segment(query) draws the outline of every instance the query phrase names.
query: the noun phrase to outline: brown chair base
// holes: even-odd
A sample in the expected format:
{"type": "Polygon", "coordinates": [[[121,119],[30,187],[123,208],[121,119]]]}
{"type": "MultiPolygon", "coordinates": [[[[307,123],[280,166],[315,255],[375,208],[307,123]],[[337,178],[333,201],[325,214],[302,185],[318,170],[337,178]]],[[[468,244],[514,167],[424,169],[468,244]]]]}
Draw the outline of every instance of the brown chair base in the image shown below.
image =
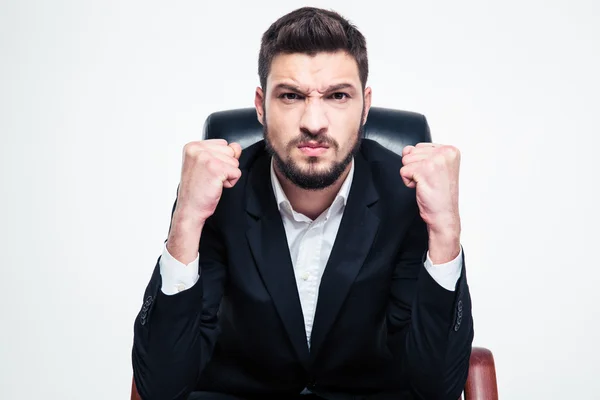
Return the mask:
{"type": "MultiPolygon", "coordinates": [[[[485,348],[477,347],[473,347],[470,361],[469,372],[464,392],[465,396],[465,400],[498,400],[498,393],[494,359],[491,351],[485,348]]],[[[134,381],[132,379],[131,400],[141,400],[136,388],[134,381]]]]}

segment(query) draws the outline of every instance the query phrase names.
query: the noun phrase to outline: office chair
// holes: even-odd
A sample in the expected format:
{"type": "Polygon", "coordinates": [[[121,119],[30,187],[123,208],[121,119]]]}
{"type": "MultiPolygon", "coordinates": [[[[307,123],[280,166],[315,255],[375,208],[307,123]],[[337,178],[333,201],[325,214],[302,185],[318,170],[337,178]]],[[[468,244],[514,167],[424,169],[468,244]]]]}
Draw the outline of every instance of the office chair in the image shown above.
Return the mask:
{"type": "MultiPolygon", "coordinates": [[[[364,129],[364,138],[374,140],[395,153],[400,154],[406,145],[414,145],[420,142],[432,142],[429,128],[424,116],[420,114],[411,112],[377,107],[371,107],[364,129]]],[[[204,125],[203,135],[202,139],[224,138],[229,142],[236,142],[245,148],[255,143],[263,138],[263,128],[257,119],[255,108],[239,109],[215,112],[208,116],[204,125]]],[[[498,396],[494,357],[489,349],[473,346],[470,361],[468,377],[464,391],[465,400],[497,400],[498,396]]],[[[140,398],[135,387],[135,382],[132,382],[131,400],[139,400],[140,398]]]]}

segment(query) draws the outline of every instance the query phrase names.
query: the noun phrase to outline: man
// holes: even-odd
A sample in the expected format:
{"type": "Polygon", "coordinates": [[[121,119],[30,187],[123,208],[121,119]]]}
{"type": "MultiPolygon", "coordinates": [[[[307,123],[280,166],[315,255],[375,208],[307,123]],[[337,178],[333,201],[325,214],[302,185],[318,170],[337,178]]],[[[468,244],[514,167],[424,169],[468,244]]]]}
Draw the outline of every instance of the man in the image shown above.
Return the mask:
{"type": "Polygon", "coordinates": [[[256,88],[255,105],[258,119],[264,127],[264,140],[242,151],[240,145],[222,140],[197,141],[185,145],[180,183],[167,241],[144,296],[145,302],[135,322],[133,365],[135,381],[142,399],[299,399],[403,398],[458,399],[465,384],[473,334],[470,297],[466,281],[460,237],[458,202],[459,152],[454,147],[427,143],[406,147],[401,157],[360,136],[371,105],[371,88],[367,87],[368,63],[364,36],[336,12],[304,7],[282,17],[264,33],[259,58],[260,87],[256,88]]]}

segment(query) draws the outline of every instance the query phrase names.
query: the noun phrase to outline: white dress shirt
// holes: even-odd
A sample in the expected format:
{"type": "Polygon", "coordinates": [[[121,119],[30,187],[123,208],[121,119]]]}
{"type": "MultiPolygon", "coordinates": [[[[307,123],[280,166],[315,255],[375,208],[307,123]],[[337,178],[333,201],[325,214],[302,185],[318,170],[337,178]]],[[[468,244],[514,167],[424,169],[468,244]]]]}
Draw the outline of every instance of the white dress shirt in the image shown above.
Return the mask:
{"type": "MultiPolygon", "coordinates": [[[[330,207],[314,220],[300,213],[294,211],[278,180],[271,161],[271,180],[273,189],[285,230],[296,279],[305,325],[307,340],[309,345],[316,308],[320,282],[338,231],[351,187],[354,174],[354,161],[347,177],[330,207]]],[[[185,265],[171,256],[167,250],[165,244],[159,264],[162,281],[162,292],[167,295],[172,295],[192,287],[199,280],[198,257],[189,264],[185,265]]],[[[462,267],[462,248],[459,255],[453,260],[447,263],[434,265],[427,254],[424,266],[435,281],[449,291],[453,291],[459,278],[462,267]]]]}

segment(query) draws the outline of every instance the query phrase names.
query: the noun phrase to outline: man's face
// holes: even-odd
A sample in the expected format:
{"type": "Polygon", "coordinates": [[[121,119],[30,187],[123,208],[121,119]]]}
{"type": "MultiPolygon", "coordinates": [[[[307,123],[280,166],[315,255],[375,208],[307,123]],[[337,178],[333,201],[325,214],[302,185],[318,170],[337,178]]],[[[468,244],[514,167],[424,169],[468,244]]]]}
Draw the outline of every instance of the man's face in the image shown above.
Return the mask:
{"type": "Polygon", "coordinates": [[[277,169],[295,184],[306,189],[321,189],[333,184],[348,167],[353,155],[358,149],[362,127],[370,106],[370,89],[362,90],[357,64],[350,55],[342,51],[333,53],[319,53],[314,56],[302,54],[284,54],[276,56],[273,60],[267,82],[267,90],[265,94],[261,88],[257,89],[255,101],[258,117],[265,129],[265,139],[268,149],[274,157],[277,169]]]}

